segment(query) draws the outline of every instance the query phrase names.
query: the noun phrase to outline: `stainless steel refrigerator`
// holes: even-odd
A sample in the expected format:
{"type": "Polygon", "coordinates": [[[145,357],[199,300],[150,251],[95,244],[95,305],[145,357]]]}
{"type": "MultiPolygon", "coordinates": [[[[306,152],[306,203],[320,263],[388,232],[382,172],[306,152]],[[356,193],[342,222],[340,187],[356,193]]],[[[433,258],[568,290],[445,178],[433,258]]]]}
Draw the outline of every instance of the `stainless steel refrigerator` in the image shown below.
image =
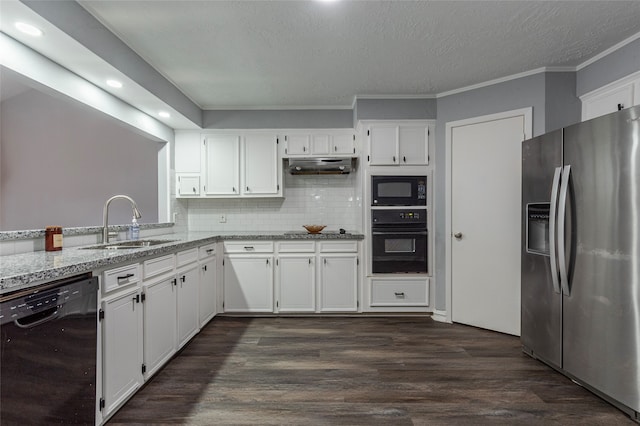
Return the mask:
{"type": "Polygon", "coordinates": [[[523,220],[521,339],[524,352],[548,364],[615,405],[640,422],[640,284],[640,107],[634,107],[558,130],[523,142],[522,172],[523,220]]]}

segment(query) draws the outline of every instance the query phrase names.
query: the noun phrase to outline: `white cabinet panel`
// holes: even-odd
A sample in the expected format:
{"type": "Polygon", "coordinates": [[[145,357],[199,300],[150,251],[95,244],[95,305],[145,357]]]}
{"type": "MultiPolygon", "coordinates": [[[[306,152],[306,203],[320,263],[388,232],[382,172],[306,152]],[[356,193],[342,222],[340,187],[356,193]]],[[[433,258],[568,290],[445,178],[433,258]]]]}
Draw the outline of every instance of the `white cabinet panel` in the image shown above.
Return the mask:
{"type": "Polygon", "coordinates": [[[279,191],[279,183],[278,174],[279,168],[277,142],[277,138],[273,135],[260,135],[257,134],[245,136],[244,143],[244,166],[243,170],[244,180],[242,189],[243,195],[249,196],[254,195],[277,195],[279,191]]]}
{"type": "Polygon", "coordinates": [[[230,196],[239,195],[240,183],[240,140],[238,135],[210,135],[205,138],[205,160],[206,168],[205,195],[221,195],[230,196]]]}
{"type": "Polygon", "coordinates": [[[102,376],[104,407],[103,417],[107,417],[124,403],[143,383],[142,367],[143,359],[143,311],[139,288],[135,287],[104,299],[102,303],[104,314],[102,321],[103,351],[102,376]]]}
{"type": "Polygon", "coordinates": [[[429,157],[428,151],[429,145],[429,137],[431,132],[427,123],[422,122],[418,123],[402,122],[384,122],[386,123],[373,124],[369,125],[368,131],[369,145],[369,163],[371,166],[384,165],[406,165],[410,166],[415,165],[428,165],[429,157]]]}
{"type": "Polygon", "coordinates": [[[224,312],[273,312],[273,255],[253,255],[249,256],[239,255],[229,255],[224,257],[223,267],[224,287],[224,312]]]}
{"type": "Polygon", "coordinates": [[[177,290],[174,276],[144,285],[145,300],[144,305],[144,362],[146,367],[145,378],[151,377],[157,370],[175,354],[176,350],[177,328],[176,305],[176,296],[177,290]]]}
{"type": "Polygon", "coordinates": [[[428,296],[429,294],[429,278],[401,279],[383,279],[371,278],[371,295],[370,306],[428,306],[429,302],[428,296]]]}
{"type": "Polygon", "coordinates": [[[206,258],[209,259],[200,265],[199,296],[198,294],[199,308],[199,315],[200,327],[202,327],[215,316],[217,304],[216,269],[216,256],[206,258]]]}
{"type": "Polygon", "coordinates": [[[332,154],[339,155],[355,155],[355,136],[352,132],[347,134],[336,134],[332,136],[331,145],[330,149],[332,154]]]}
{"type": "Polygon", "coordinates": [[[200,183],[201,176],[192,174],[176,173],[177,188],[176,195],[179,197],[195,197],[200,196],[201,192],[200,187],[201,181],[200,183]]]}
{"type": "Polygon", "coordinates": [[[369,165],[391,165],[398,164],[398,128],[396,125],[384,124],[370,126],[369,131],[369,165]]]}
{"type": "Polygon", "coordinates": [[[401,125],[399,128],[399,163],[403,165],[424,165],[428,164],[428,142],[429,130],[427,126],[421,125],[401,125]]]}
{"type": "Polygon", "coordinates": [[[315,312],[315,255],[295,255],[280,255],[278,259],[278,303],[277,308],[279,312],[315,312]]]}
{"type": "Polygon", "coordinates": [[[310,135],[305,134],[303,135],[289,135],[285,136],[285,153],[289,155],[302,155],[302,156],[310,154],[310,135]]]}
{"type": "Polygon", "coordinates": [[[176,277],[177,279],[177,335],[178,349],[188,342],[199,330],[199,317],[198,308],[199,304],[198,300],[199,288],[199,273],[197,265],[178,273],[176,277]]]}
{"type": "Polygon", "coordinates": [[[320,263],[320,312],[356,312],[358,309],[358,259],[356,254],[328,254],[319,256],[320,263]]]}
{"type": "Polygon", "coordinates": [[[594,96],[584,99],[583,104],[583,121],[611,113],[617,111],[622,108],[626,108],[634,105],[634,83],[632,82],[617,87],[613,87],[594,96]]]}
{"type": "Polygon", "coordinates": [[[176,131],[175,138],[175,151],[174,155],[175,159],[175,171],[178,173],[200,173],[201,169],[201,138],[199,133],[195,132],[186,132],[176,131]]]}

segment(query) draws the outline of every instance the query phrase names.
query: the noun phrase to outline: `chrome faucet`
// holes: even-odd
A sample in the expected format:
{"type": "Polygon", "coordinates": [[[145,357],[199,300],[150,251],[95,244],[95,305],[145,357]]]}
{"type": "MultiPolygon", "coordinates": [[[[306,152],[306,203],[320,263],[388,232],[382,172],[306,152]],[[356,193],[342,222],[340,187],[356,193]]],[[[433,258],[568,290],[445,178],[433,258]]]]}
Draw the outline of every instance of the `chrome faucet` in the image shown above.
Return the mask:
{"type": "Polygon", "coordinates": [[[141,218],[142,216],[136,205],[135,201],[130,197],[125,195],[115,195],[107,200],[104,206],[103,213],[103,243],[109,243],[108,222],[108,209],[109,205],[113,200],[118,199],[126,199],[131,203],[134,217],[137,219],[141,218]]]}

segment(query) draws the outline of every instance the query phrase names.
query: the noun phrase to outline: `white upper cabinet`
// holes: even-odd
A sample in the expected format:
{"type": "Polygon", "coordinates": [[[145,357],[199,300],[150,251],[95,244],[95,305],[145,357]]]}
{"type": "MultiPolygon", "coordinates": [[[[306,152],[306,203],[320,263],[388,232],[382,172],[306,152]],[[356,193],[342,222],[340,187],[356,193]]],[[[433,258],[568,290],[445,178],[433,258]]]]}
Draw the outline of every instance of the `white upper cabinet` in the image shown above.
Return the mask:
{"type": "Polygon", "coordinates": [[[321,130],[317,131],[309,131],[293,132],[287,133],[284,137],[285,146],[284,151],[285,157],[299,156],[303,157],[324,156],[353,156],[356,154],[355,143],[355,133],[352,131],[328,130],[324,131],[321,130]]]}
{"type": "Polygon", "coordinates": [[[635,74],[625,78],[582,96],[581,98],[582,104],[582,119],[583,121],[604,115],[639,104],[640,104],[640,75],[635,74]]]}
{"type": "Polygon", "coordinates": [[[204,138],[205,166],[206,176],[204,190],[204,195],[213,195],[236,196],[240,195],[240,136],[236,135],[209,135],[204,138]]]}
{"type": "Polygon", "coordinates": [[[178,173],[200,173],[201,169],[201,151],[200,134],[195,132],[184,132],[176,131],[175,138],[175,171],[178,173]]]}
{"type": "Polygon", "coordinates": [[[243,156],[244,161],[243,166],[243,177],[242,194],[245,196],[261,196],[270,195],[274,196],[281,195],[279,179],[281,175],[281,165],[278,159],[277,137],[275,135],[263,134],[249,134],[244,137],[243,156]]]}
{"type": "Polygon", "coordinates": [[[385,122],[370,124],[367,130],[369,154],[368,159],[370,165],[374,166],[379,165],[428,165],[429,161],[428,146],[429,148],[429,139],[431,132],[428,124],[423,122],[414,123],[408,122],[385,122]]]}

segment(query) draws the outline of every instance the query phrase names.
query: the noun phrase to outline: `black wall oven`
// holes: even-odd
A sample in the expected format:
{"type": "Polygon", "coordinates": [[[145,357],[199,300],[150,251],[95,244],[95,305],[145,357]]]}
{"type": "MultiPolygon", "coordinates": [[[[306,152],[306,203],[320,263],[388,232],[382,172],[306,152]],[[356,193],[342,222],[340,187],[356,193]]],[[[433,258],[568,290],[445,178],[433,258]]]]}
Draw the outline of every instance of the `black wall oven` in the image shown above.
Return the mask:
{"type": "Polygon", "coordinates": [[[427,181],[427,176],[417,176],[413,175],[407,176],[394,176],[374,175],[372,178],[372,206],[426,206],[427,192],[426,193],[427,181]]]}
{"type": "Polygon", "coordinates": [[[428,246],[427,209],[389,209],[379,210],[371,210],[372,218],[372,273],[428,273],[428,246]]]}

